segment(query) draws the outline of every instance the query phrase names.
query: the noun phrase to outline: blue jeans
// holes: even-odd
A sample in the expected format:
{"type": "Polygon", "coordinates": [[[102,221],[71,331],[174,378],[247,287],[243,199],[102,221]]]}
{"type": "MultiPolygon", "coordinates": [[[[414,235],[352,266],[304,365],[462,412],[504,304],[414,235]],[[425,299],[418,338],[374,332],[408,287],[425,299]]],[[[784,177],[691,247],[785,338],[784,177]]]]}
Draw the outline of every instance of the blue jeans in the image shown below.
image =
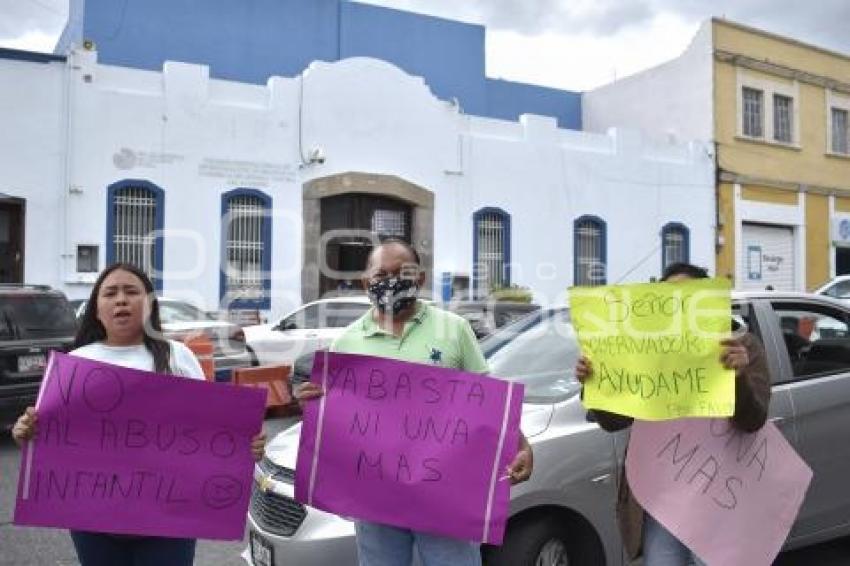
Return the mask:
{"type": "Polygon", "coordinates": [[[642,536],[643,546],[643,566],[706,566],[700,559],[661,524],[648,513],[644,512],[644,519],[642,536]]]}
{"type": "Polygon", "coordinates": [[[79,560],[82,566],[192,566],[194,559],[196,539],[137,536],[128,536],[78,531],[70,531],[71,536],[79,560]]]}
{"type": "Polygon", "coordinates": [[[405,529],[380,524],[357,521],[355,524],[359,566],[410,566],[413,558],[413,548],[416,547],[423,566],[481,566],[480,544],[474,542],[426,534],[405,529]]]}

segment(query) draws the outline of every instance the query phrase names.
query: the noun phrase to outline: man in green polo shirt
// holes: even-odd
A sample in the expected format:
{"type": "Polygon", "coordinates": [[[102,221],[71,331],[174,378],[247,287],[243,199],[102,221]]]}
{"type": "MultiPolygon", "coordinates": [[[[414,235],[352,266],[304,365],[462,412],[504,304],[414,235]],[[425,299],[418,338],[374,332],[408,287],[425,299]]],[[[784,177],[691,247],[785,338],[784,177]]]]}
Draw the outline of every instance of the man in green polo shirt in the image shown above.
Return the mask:
{"type": "MultiPolygon", "coordinates": [[[[364,274],[363,282],[374,307],[347,328],[331,347],[332,351],[384,357],[486,374],[488,368],[468,322],[463,318],[419,301],[416,294],[426,279],[416,250],[406,242],[389,239],[375,248],[370,256],[364,274]]],[[[411,564],[414,545],[426,566],[481,566],[481,558],[478,543],[418,532],[386,525],[357,521],[356,526],[359,566],[407,566],[411,564]]],[[[519,451],[506,472],[514,484],[530,478],[533,465],[532,448],[521,433],[519,451]]],[[[296,391],[296,397],[302,402],[319,398],[323,393],[319,384],[305,383],[296,391]]]]}

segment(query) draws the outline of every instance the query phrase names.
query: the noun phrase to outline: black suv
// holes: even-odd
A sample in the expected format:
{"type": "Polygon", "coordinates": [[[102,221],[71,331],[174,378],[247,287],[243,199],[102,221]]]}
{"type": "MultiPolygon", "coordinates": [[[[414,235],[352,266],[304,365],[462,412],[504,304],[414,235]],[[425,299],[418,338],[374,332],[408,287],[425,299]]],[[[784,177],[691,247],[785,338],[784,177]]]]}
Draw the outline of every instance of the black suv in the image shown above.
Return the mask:
{"type": "Polygon", "coordinates": [[[5,426],[13,422],[27,405],[34,405],[50,350],[67,351],[73,341],[76,330],[74,313],[63,293],[47,286],[35,285],[16,285],[0,284],[0,425],[5,426]]]}

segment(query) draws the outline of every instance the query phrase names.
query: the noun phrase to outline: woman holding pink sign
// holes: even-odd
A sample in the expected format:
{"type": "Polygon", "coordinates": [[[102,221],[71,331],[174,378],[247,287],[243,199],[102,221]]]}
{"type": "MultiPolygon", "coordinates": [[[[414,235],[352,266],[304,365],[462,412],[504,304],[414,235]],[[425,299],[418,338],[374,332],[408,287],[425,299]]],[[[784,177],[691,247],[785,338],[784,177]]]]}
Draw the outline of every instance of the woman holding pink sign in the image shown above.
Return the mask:
{"type": "MultiPolygon", "coordinates": [[[[152,283],[146,274],[133,265],[119,263],[109,267],[100,274],[92,290],[71,354],[80,357],[136,369],[192,379],[203,379],[203,372],[193,353],[182,343],[165,339],[162,334],[158,303],[152,283]]],[[[71,531],[71,537],[82,566],[110,566],[124,564],[139,566],[180,566],[193,564],[196,539],[121,535],[93,532],[71,531]]],[[[13,427],[12,436],[19,445],[34,437],[37,430],[38,416],[35,408],[29,406],[13,427]]],[[[256,461],[263,456],[265,435],[261,433],[252,438],[251,451],[256,461]]]]}
{"type": "MultiPolygon", "coordinates": [[[[623,543],[630,558],[635,559],[642,555],[644,566],[704,566],[703,562],[662,524],[642,508],[631,491],[624,468],[620,475],[617,514],[623,543]]],[[[743,432],[753,432],[758,430],[766,423],[771,390],[764,349],[758,339],[753,334],[747,333],[739,338],[722,341],[721,361],[726,368],[735,370],[735,409],[730,421],[733,428],[743,432]]],[[[707,271],[691,264],[675,263],[665,269],[662,281],[671,282],[707,278],[707,271]]],[[[632,417],[599,410],[592,410],[588,412],[605,431],[614,432],[630,427],[633,423],[632,417]]],[[[576,368],[576,377],[583,384],[592,376],[593,370],[589,360],[582,355],[576,368]]]]}

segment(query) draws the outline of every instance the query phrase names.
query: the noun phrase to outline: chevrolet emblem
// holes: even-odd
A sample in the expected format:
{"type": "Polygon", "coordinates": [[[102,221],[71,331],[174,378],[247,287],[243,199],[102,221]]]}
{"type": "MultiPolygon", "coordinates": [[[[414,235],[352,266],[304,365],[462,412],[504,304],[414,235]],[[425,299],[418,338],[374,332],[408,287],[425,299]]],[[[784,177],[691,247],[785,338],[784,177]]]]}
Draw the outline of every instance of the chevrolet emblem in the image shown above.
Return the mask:
{"type": "Polygon", "coordinates": [[[263,476],[259,483],[260,490],[264,493],[268,493],[271,489],[271,485],[272,475],[268,474],[263,476]]]}

